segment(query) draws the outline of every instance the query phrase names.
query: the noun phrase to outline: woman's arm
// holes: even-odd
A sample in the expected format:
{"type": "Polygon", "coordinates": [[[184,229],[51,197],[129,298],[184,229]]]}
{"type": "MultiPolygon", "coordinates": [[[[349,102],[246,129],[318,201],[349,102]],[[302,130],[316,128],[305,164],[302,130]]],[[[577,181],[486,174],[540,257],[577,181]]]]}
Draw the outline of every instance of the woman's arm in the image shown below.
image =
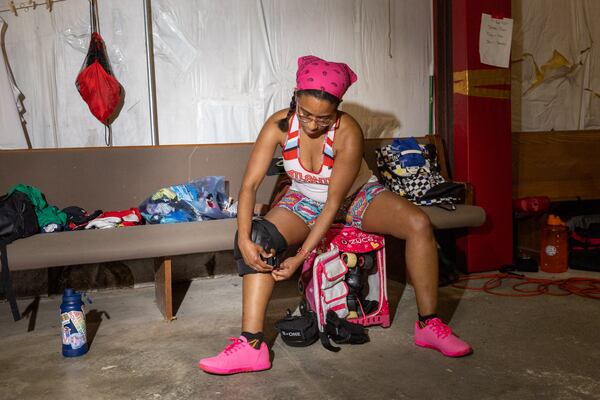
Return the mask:
{"type": "Polygon", "coordinates": [[[251,238],[252,220],[256,198],[256,193],[265,176],[274,153],[278,144],[281,144],[282,133],[277,126],[277,121],[285,116],[287,110],[276,113],[268,119],[261,130],[253,148],[248,162],[242,183],[239,194],[237,219],[238,229],[238,246],[247,265],[260,272],[268,272],[272,270],[272,267],[268,265],[261,259],[259,255],[265,257],[269,256],[262,247],[252,242],[251,238]]]}
{"type": "Polygon", "coordinates": [[[344,126],[336,133],[335,146],[335,160],[329,183],[327,200],[321,213],[317,218],[310,232],[296,256],[286,259],[282,264],[280,269],[273,271],[273,275],[276,280],[288,279],[305,259],[308,254],[317,246],[332,224],[339,209],[342,205],[359,172],[362,163],[364,138],[360,126],[350,115],[344,114],[344,126]]]}

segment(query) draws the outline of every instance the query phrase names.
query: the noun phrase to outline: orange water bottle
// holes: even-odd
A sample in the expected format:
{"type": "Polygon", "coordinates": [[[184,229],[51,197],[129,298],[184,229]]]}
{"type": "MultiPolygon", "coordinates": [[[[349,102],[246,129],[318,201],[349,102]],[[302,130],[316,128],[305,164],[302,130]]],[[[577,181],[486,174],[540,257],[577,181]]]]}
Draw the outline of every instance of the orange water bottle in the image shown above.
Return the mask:
{"type": "Polygon", "coordinates": [[[568,231],[566,227],[559,217],[554,215],[549,215],[546,225],[542,228],[540,259],[540,267],[542,271],[549,273],[561,273],[567,271],[568,265],[568,231]]]}

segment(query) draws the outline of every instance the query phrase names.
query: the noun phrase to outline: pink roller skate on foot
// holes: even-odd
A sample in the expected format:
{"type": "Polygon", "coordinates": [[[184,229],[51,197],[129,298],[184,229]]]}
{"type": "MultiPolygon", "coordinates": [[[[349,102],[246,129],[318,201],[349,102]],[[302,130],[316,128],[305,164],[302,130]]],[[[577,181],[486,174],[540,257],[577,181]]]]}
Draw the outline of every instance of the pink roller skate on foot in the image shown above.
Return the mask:
{"type": "Polygon", "coordinates": [[[198,367],[204,371],[209,373],[221,375],[227,375],[245,372],[253,372],[265,370],[271,368],[271,363],[269,357],[269,352],[266,343],[261,343],[260,348],[256,349],[252,347],[243,335],[238,338],[230,338],[231,343],[225,347],[223,351],[214,357],[202,359],[198,362],[198,367]]]}
{"type": "Polygon", "coordinates": [[[472,349],[468,344],[453,334],[452,329],[445,324],[438,318],[427,319],[425,327],[421,327],[417,320],[415,327],[414,340],[416,345],[419,346],[434,349],[449,357],[460,357],[471,353],[472,349]]]}

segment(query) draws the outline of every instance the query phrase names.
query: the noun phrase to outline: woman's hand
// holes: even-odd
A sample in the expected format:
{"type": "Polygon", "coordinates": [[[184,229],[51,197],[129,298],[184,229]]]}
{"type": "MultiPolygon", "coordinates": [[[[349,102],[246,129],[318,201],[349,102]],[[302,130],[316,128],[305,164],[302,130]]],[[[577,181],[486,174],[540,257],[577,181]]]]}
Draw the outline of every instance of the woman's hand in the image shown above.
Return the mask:
{"type": "Polygon", "coordinates": [[[303,264],[304,260],[303,255],[299,254],[292,257],[287,258],[280,264],[278,269],[274,269],[271,273],[275,281],[281,281],[285,280],[290,279],[296,270],[303,264]]]}
{"type": "Polygon", "coordinates": [[[265,251],[261,246],[247,239],[248,240],[238,240],[238,245],[245,263],[250,267],[258,272],[271,272],[273,269],[273,267],[266,264],[261,257],[261,256],[265,259],[270,257],[274,255],[273,252],[270,254],[265,251]]]}

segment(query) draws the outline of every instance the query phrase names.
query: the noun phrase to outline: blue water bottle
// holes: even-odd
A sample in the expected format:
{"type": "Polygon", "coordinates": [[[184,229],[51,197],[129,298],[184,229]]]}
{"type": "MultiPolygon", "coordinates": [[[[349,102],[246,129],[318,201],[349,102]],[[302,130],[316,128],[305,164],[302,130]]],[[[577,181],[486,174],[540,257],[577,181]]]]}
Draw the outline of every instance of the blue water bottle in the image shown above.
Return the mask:
{"type": "Polygon", "coordinates": [[[81,294],[76,292],[70,288],[65,289],[60,307],[61,315],[62,339],[62,354],[66,357],[75,357],[83,355],[88,351],[86,332],[86,325],[85,316],[81,294]]]}

